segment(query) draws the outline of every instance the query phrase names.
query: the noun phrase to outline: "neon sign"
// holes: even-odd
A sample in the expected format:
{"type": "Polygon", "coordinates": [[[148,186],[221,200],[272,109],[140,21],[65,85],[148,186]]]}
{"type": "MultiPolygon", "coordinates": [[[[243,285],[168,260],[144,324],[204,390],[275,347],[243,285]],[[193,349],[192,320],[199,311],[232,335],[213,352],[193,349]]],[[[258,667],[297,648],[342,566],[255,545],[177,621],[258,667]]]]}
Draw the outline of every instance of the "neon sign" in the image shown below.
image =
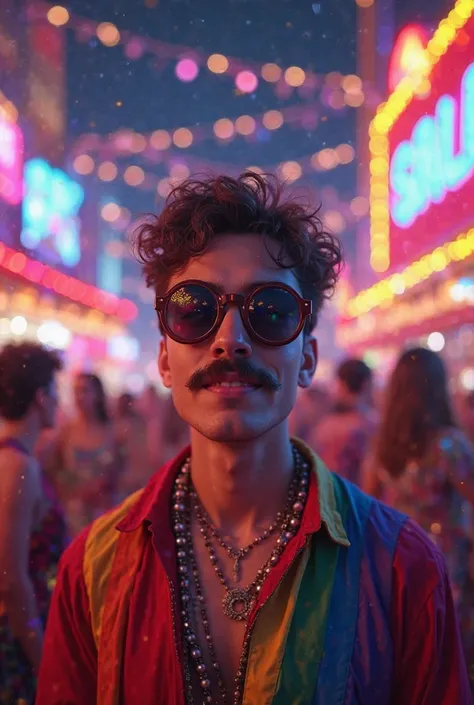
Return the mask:
{"type": "Polygon", "coordinates": [[[416,84],[406,77],[379,107],[370,127],[371,173],[370,198],[370,264],[376,272],[400,270],[447,243],[455,240],[458,234],[469,231],[474,225],[474,56],[474,6],[471,0],[457,0],[456,8],[438,27],[426,46],[425,57],[429,65],[416,84]]]}
{"type": "Polygon", "coordinates": [[[0,198],[11,204],[15,205],[20,203],[22,196],[22,185],[23,153],[24,149],[22,132],[17,125],[6,120],[0,115],[0,198]]]}
{"type": "Polygon", "coordinates": [[[390,170],[391,204],[391,216],[394,223],[401,228],[407,228],[412,225],[420,214],[425,213],[431,205],[443,201],[448,191],[458,191],[474,174],[474,62],[466,70],[461,80],[460,101],[447,93],[439,98],[436,104],[434,116],[425,116],[419,119],[415,125],[410,140],[404,140],[396,148],[392,156],[390,170]]]}
{"type": "Polygon", "coordinates": [[[407,76],[415,77],[424,73],[427,69],[428,60],[426,56],[425,49],[428,39],[427,34],[423,27],[415,25],[409,25],[402,30],[397,39],[391,55],[388,76],[389,89],[393,91],[403,78],[407,76]]]}
{"type": "Polygon", "coordinates": [[[24,173],[23,226],[21,236],[22,243],[26,248],[42,250],[46,258],[61,262],[68,267],[76,266],[81,258],[80,241],[80,221],[77,215],[84,199],[84,192],[81,186],[68,177],[63,171],[53,168],[43,159],[33,159],[26,163],[24,173]]]}

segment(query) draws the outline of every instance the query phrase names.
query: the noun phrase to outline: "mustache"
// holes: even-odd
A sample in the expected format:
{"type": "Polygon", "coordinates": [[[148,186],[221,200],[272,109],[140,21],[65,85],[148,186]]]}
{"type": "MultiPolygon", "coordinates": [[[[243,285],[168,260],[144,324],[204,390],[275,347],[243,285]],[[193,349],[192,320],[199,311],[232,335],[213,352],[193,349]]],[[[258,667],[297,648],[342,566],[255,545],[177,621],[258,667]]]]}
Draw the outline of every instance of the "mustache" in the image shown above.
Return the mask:
{"type": "Polygon", "coordinates": [[[237,359],[233,361],[224,359],[217,360],[202,368],[195,371],[185,386],[191,391],[196,391],[202,388],[209,379],[217,378],[225,374],[234,373],[238,374],[239,378],[244,381],[248,380],[270,391],[278,391],[281,387],[280,383],[276,380],[272,374],[265,370],[254,367],[249,361],[244,359],[240,360],[237,359]]]}

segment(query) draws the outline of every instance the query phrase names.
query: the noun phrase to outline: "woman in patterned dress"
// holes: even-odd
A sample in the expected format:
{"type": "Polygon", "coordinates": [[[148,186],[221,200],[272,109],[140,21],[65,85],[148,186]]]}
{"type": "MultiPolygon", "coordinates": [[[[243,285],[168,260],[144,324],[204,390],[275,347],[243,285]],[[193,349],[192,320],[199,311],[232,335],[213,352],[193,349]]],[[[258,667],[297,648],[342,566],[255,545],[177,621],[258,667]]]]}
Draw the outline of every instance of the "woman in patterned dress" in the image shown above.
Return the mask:
{"type": "Polygon", "coordinates": [[[74,378],[74,395],[76,410],[76,417],[65,422],[58,434],[48,466],[48,472],[65,512],[69,533],[73,537],[78,534],[95,519],[116,504],[120,464],[115,439],[114,428],[108,412],[103,384],[95,374],[81,373],[74,378]]]}
{"type": "Polygon", "coordinates": [[[61,364],[56,356],[40,346],[28,344],[6,346],[0,354],[0,413],[2,420],[0,437],[0,705],[29,705],[34,702],[36,673],[40,663],[43,633],[59,557],[66,544],[65,523],[50,489],[34,457],[34,449],[40,432],[53,424],[57,402],[54,376],[61,364]]]}
{"type": "Polygon", "coordinates": [[[471,678],[474,685],[474,448],[456,425],[451,408],[447,385],[447,375],[442,359],[434,352],[420,347],[405,352],[396,365],[388,387],[384,412],[378,435],[372,452],[366,463],[364,475],[364,489],[413,518],[428,534],[446,557],[458,613],[467,663],[471,678]]]}

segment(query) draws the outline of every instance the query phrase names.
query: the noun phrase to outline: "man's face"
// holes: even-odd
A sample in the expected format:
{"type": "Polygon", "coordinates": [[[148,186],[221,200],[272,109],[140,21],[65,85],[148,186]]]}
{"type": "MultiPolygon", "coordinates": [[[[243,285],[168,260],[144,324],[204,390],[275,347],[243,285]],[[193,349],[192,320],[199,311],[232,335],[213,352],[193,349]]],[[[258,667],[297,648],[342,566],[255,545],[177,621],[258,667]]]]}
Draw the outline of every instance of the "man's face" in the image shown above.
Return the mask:
{"type": "MultiPolygon", "coordinates": [[[[266,346],[253,340],[245,328],[238,307],[230,305],[220,327],[213,336],[198,344],[184,345],[166,337],[160,345],[159,367],[165,386],[171,388],[176,410],[190,426],[205,437],[220,442],[248,441],[259,437],[282,423],[288,416],[294,405],[298,386],[306,387],[310,384],[316,365],[316,343],[314,339],[301,333],[296,340],[287,345],[279,347],[266,346]],[[224,360],[237,366],[239,360],[247,363],[268,382],[258,387],[244,388],[227,395],[212,387],[187,385],[197,371],[212,370],[212,365],[224,360]]],[[[184,270],[172,277],[168,289],[183,281],[193,279],[216,286],[226,293],[246,294],[257,282],[283,282],[302,294],[297,279],[291,270],[278,267],[267,251],[268,246],[275,256],[279,251],[279,245],[258,235],[222,235],[215,238],[205,254],[190,261],[184,270]]]]}

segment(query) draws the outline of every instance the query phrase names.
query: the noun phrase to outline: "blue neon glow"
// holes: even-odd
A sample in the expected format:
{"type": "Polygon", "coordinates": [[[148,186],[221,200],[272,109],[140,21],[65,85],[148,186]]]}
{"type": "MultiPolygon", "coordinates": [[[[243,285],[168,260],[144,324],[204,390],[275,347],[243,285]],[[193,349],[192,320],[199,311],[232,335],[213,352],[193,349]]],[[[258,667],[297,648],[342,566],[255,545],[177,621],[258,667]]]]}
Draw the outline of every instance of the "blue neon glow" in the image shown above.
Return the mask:
{"type": "Polygon", "coordinates": [[[61,170],[52,168],[44,159],[33,159],[26,163],[24,170],[24,195],[22,211],[23,225],[21,235],[21,244],[30,249],[37,248],[46,241],[49,247],[55,251],[64,265],[71,267],[77,265],[81,258],[80,239],[80,224],[78,213],[84,199],[84,189],[61,170]]]}
{"type": "Polygon", "coordinates": [[[402,228],[407,228],[434,203],[441,203],[448,192],[458,191],[474,174],[474,62],[466,69],[461,82],[460,101],[449,95],[443,95],[437,102],[434,116],[427,116],[420,118],[413,129],[411,138],[400,143],[394,151],[390,166],[391,217],[395,224],[402,228]]]}

